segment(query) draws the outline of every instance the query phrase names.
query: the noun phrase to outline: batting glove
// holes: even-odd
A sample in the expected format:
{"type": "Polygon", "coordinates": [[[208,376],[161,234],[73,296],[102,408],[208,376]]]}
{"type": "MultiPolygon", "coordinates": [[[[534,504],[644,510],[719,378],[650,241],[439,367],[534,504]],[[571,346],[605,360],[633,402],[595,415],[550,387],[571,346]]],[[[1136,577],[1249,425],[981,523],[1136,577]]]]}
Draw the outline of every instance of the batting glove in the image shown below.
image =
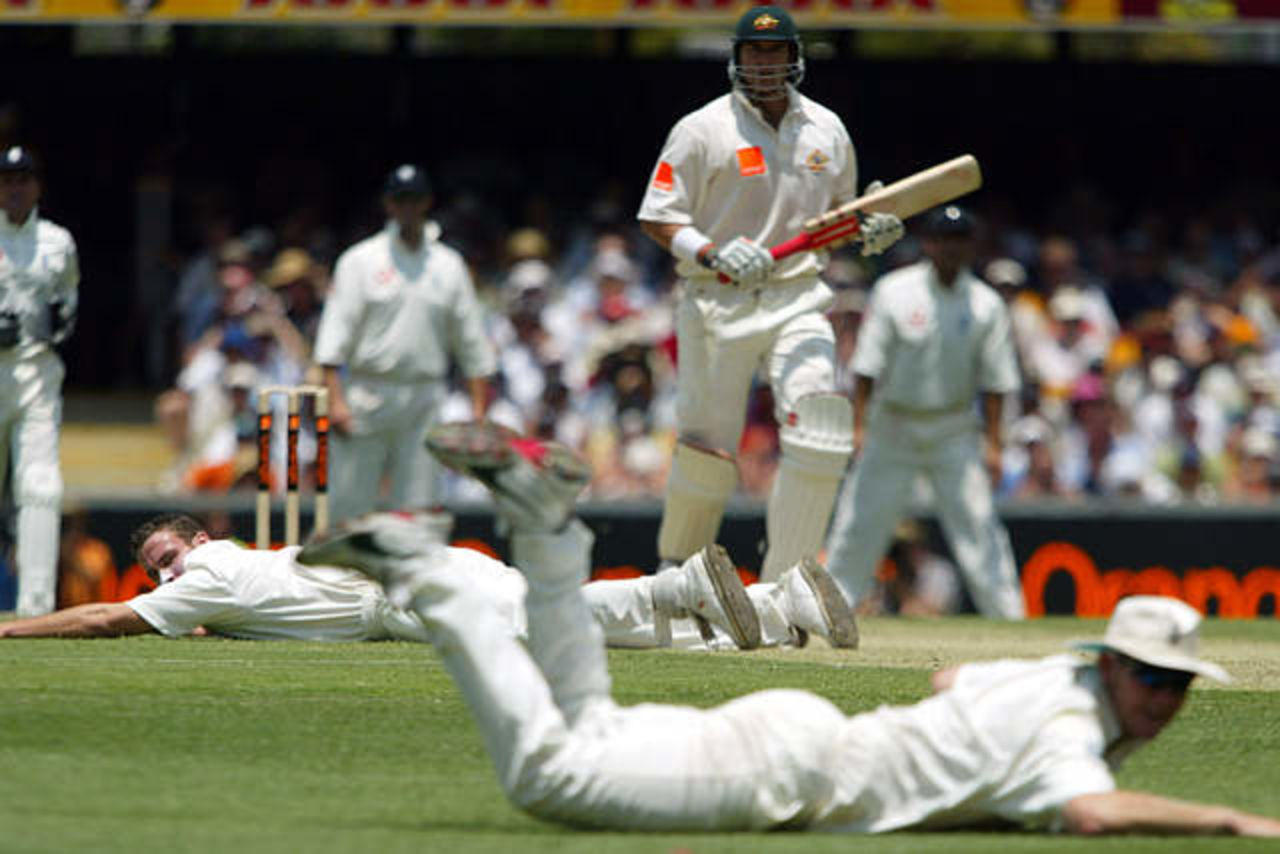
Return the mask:
{"type": "Polygon", "coordinates": [[[759,284],[769,277],[776,263],[769,250],[743,237],[737,237],[721,248],[717,250],[712,264],[717,271],[723,273],[740,284],[749,285],[759,284]]]}
{"type": "Polygon", "coordinates": [[[859,227],[862,244],[861,254],[865,257],[881,254],[903,237],[905,231],[903,223],[900,218],[892,214],[875,212],[866,214],[859,227]]]}

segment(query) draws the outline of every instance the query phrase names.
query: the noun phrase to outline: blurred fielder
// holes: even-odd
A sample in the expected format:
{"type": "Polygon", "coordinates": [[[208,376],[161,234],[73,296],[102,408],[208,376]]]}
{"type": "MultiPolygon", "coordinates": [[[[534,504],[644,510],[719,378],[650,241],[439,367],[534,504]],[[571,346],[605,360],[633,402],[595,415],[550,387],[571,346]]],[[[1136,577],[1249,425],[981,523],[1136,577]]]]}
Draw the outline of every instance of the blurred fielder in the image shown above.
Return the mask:
{"type": "Polygon", "coordinates": [[[496,370],[496,357],[483,329],[483,315],[467,265],[459,253],[439,241],[440,227],[425,218],[433,200],[427,175],[419,166],[404,164],[391,171],[384,184],[383,203],[389,222],[383,231],[356,244],[339,257],[319,325],[314,359],[322,368],[330,396],[330,420],[333,430],[332,474],[330,484],[333,518],[342,519],[374,509],[384,477],[390,480],[390,507],[425,509],[437,504],[438,467],[422,445],[423,435],[437,417],[447,391],[446,380],[452,357],[467,380],[474,417],[482,418],[488,406],[488,377],[496,370]]]}
{"type": "MultiPolygon", "coordinates": [[[[819,277],[827,253],[807,250],[776,264],[767,248],[801,232],[804,221],[858,197],[854,145],[838,116],[795,90],[805,72],[800,41],[792,16],[775,5],[748,9],[736,25],[729,71],[733,90],[680,120],[667,137],[638,214],[644,232],[678,259],[677,271],[684,281],[684,294],[677,310],[679,439],[670,470],[658,546],[663,561],[679,562],[715,540],[726,503],[738,483],[735,461],[753,377],[760,371],[772,387],[783,455],[767,506],[768,546],[761,577],[770,582],[804,556],[818,553],[850,450],[851,416],[849,401],[835,392],[835,335],[825,315],[834,295],[819,277]]],[[[863,255],[880,254],[901,237],[904,228],[896,215],[875,213],[865,216],[861,228],[863,255]]]]}
{"type": "Polygon", "coordinates": [[[62,411],[63,362],[54,348],[70,335],[75,322],[80,274],[76,246],[70,232],[38,215],[41,184],[33,155],[22,146],[13,146],[0,153],[0,484],[4,484],[7,467],[12,464],[12,493],[17,508],[16,557],[18,572],[17,613],[21,616],[47,614],[56,606],[56,569],[59,550],[62,483],[59,460],[59,434],[62,411]]]}
{"type": "Polygon", "coordinates": [[[470,470],[488,485],[514,537],[525,539],[527,643],[519,643],[504,629],[504,619],[446,550],[423,536],[422,529],[393,514],[373,514],[317,536],[298,556],[302,564],[355,566],[382,583],[391,601],[418,614],[471,709],[505,792],[516,805],[536,816],[580,826],[651,831],[813,829],[860,832],[988,826],[994,823],[1076,833],[1145,832],[1280,835],[1280,821],[1239,811],[1116,789],[1113,771],[1126,756],[1157,735],[1179,710],[1195,674],[1225,681],[1223,669],[1198,657],[1198,613],[1182,602],[1160,597],[1134,597],[1119,603],[1094,662],[1071,656],[965,665],[934,674],[935,696],[908,707],[883,707],[850,718],[814,693],[778,690],[758,692],[711,709],[652,704],[622,707],[612,701],[601,630],[581,592],[587,566],[579,533],[568,519],[572,492],[545,444],[502,456],[481,441],[472,452],[460,445],[447,462],[470,470]]]}
{"type": "Polygon", "coordinates": [[[826,553],[829,568],[854,603],[866,595],[919,475],[929,478],[943,530],[972,597],[983,616],[1022,619],[1025,608],[1008,534],[996,514],[992,484],[999,484],[1003,448],[1001,415],[1004,397],[1020,387],[1009,318],[1001,296],[969,271],[976,245],[976,219],[962,208],[952,205],[934,210],[925,221],[924,261],[885,275],[873,288],[851,365],[855,374],[853,442],[856,461],[838,503],[826,553]],[[981,399],[981,433],[974,403],[981,399]]]}

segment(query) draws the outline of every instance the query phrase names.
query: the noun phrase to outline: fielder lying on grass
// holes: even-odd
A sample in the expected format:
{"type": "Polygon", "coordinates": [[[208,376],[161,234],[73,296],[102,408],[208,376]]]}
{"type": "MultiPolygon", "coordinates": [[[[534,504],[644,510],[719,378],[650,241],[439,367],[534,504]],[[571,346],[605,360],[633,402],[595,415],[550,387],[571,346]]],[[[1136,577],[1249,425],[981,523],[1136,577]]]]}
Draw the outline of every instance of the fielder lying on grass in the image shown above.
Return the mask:
{"type": "Polygon", "coordinates": [[[888,707],[850,717],[814,693],[776,690],[754,693],[710,710],[655,704],[620,707],[612,701],[602,633],[581,590],[589,562],[580,526],[565,523],[570,505],[553,506],[559,477],[553,447],[525,441],[504,455],[484,433],[437,456],[456,469],[469,470],[491,488],[500,514],[525,541],[520,568],[527,575],[527,643],[515,642],[490,597],[480,594],[463,568],[417,527],[394,513],[366,516],[313,539],[298,556],[302,564],[352,566],[382,583],[391,602],[417,613],[473,713],[506,794],[532,815],[579,825],[618,829],[727,831],[802,828],[860,832],[1005,824],[1078,833],[1136,832],[1280,835],[1280,821],[1231,809],[1116,789],[1112,772],[1124,757],[1159,733],[1181,708],[1194,675],[1226,680],[1223,669],[1198,657],[1199,613],[1179,600],[1134,596],[1119,603],[1094,662],[1063,654],[1041,660],[971,664],[934,674],[935,695],[912,706],[888,707]]]}
{"type": "MultiPolygon", "coordinates": [[[[155,590],[124,602],[85,604],[40,617],[0,624],[0,637],[86,637],[157,633],[173,637],[205,632],[241,638],[340,641],[395,639],[424,642],[429,639],[417,616],[389,605],[380,587],[349,568],[300,566],[297,546],[269,552],[244,548],[230,540],[213,540],[194,518],[171,514],[145,522],[132,536],[136,560],[162,584],[155,590]]],[[[612,646],[643,648],[674,643],[685,647],[704,643],[704,633],[713,645],[750,647],[803,641],[809,632],[826,638],[835,646],[850,646],[857,641],[852,615],[826,573],[810,561],[796,567],[777,584],[756,584],[747,592],[723,549],[708,548],[679,567],[636,579],[592,582],[585,593],[612,646]],[[685,614],[701,619],[701,628],[685,614]]],[[[525,580],[517,570],[473,550],[446,548],[446,552],[509,623],[508,631],[523,636],[525,580]]],[[[408,517],[428,538],[439,539],[439,514],[414,514],[408,517]]]]}

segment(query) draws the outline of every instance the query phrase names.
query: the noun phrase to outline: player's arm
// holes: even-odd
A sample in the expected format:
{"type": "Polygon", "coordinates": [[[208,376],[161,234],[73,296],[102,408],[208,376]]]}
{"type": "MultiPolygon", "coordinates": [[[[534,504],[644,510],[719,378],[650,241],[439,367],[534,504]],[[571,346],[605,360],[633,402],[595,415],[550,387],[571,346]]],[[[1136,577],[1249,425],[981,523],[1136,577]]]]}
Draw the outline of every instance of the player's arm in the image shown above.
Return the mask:
{"type": "Polygon", "coordinates": [[[981,401],[984,423],[984,461],[993,489],[999,487],[1002,477],[1002,458],[1003,440],[1002,435],[1004,398],[1002,394],[991,392],[981,392],[981,401]]]}
{"type": "Polygon", "coordinates": [[[865,437],[866,414],[869,410],[871,397],[874,391],[875,381],[873,377],[862,374],[856,374],[853,395],[854,420],[853,425],[853,454],[855,458],[860,455],[865,437]]]}
{"type": "Polygon", "coordinates": [[[49,614],[0,624],[0,638],[73,637],[108,637],[148,633],[156,630],[125,603],[91,603],[66,609],[49,614]]]}
{"type": "Polygon", "coordinates": [[[1263,816],[1246,813],[1227,807],[1172,799],[1148,793],[1124,790],[1116,790],[1077,796],[1068,801],[1063,810],[1064,825],[1069,832],[1079,834],[1162,833],[1167,834],[1215,834],[1280,837],[1280,821],[1263,816]]]}

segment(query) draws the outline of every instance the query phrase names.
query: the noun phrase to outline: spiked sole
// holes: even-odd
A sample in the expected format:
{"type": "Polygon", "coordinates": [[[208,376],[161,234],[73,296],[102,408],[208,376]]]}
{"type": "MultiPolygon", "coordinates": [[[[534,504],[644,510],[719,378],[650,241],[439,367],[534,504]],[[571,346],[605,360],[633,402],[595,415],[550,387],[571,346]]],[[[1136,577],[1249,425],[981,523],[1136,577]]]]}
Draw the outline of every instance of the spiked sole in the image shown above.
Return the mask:
{"type": "Polygon", "coordinates": [[[815,596],[827,627],[827,640],[834,648],[856,649],[859,644],[859,636],[854,614],[835,582],[812,557],[805,557],[800,563],[799,568],[802,578],[815,596]]]}
{"type": "Polygon", "coordinates": [[[737,570],[724,548],[714,545],[703,549],[703,564],[729,625],[726,627],[735,643],[740,649],[747,650],[758,648],[761,643],[761,629],[758,615],[737,574],[737,570]]]}

